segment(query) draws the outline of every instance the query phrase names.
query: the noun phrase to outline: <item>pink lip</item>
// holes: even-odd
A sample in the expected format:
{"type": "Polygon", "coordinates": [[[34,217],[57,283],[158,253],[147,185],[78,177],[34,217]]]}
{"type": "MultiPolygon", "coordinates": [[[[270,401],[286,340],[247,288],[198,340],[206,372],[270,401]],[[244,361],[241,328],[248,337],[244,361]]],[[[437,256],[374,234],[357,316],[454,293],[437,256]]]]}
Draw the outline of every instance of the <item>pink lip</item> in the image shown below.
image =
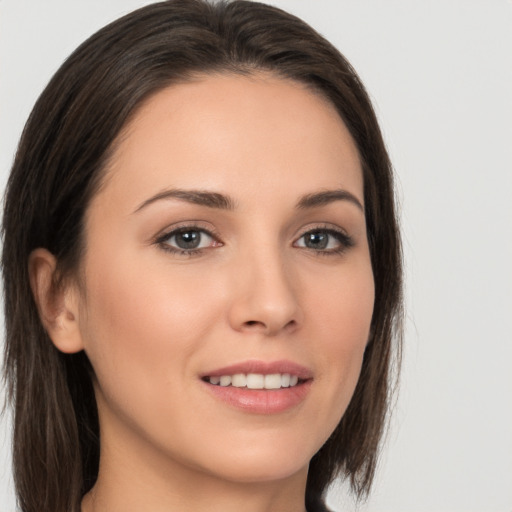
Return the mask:
{"type": "Polygon", "coordinates": [[[229,405],[245,412],[270,415],[286,411],[298,405],[305,400],[313,382],[312,372],[305,367],[289,361],[284,360],[274,362],[248,361],[220,368],[204,374],[201,381],[207,391],[216,398],[229,405]],[[303,382],[293,387],[274,390],[253,390],[228,386],[213,385],[203,379],[207,377],[238,374],[236,373],[257,373],[266,375],[276,373],[288,373],[298,376],[303,382]]]}
{"type": "Polygon", "coordinates": [[[227,375],[233,375],[239,373],[245,373],[243,374],[253,373],[266,375],[280,373],[282,374],[287,373],[297,375],[302,380],[307,380],[312,378],[312,373],[308,368],[293,362],[286,360],[267,362],[256,360],[249,360],[244,362],[238,363],[203,373],[200,377],[211,377],[227,375]]]}

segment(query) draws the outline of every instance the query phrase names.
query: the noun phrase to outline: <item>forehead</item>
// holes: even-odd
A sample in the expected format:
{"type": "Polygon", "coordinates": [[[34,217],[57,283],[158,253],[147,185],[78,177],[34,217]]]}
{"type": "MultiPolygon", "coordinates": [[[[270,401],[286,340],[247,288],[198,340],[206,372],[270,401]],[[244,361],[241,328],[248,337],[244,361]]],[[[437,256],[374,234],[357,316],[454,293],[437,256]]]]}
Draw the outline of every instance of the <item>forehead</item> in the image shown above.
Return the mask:
{"type": "Polygon", "coordinates": [[[139,199],[169,187],[213,188],[227,190],[237,186],[239,191],[258,190],[261,194],[286,187],[287,191],[303,188],[351,187],[362,201],[362,175],[357,148],[334,106],[319,94],[296,82],[262,74],[245,76],[235,75],[200,76],[189,82],[171,86],[158,92],[142,105],[122,132],[107,171],[107,181],[119,191],[132,187],[139,199]]]}

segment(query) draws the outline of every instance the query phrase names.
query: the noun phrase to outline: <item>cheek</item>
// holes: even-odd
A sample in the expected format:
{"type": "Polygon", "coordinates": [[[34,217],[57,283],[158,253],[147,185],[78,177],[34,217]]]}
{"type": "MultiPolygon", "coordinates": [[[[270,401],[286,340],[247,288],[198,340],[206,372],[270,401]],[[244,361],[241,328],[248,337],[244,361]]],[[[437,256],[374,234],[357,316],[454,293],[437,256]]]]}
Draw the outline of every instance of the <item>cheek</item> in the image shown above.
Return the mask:
{"type": "Polygon", "coordinates": [[[215,308],[214,286],[202,286],[200,275],[183,272],[170,273],[168,268],[127,257],[108,260],[99,256],[89,262],[85,321],[83,331],[85,347],[104,393],[115,393],[118,389],[120,399],[131,394],[122,391],[139,385],[140,392],[156,398],[155,389],[167,387],[166,383],[189,372],[188,362],[191,356],[205,340],[208,329],[219,315],[215,308]],[[203,307],[206,302],[210,307],[203,307]]]}
{"type": "MultiPolygon", "coordinates": [[[[368,339],[374,304],[374,282],[370,261],[360,260],[356,265],[344,268],[339,278],[324,282],[323,292],[313,301],[309,302],[309,309],[312,313],[315,327],[316,351],[319,363],[318,367],[320,371],[317,377],[333,407],[326,409],[330,417],[327,421],[331,430],[337,425],[351,398],[359,377],[364,353],[368,339]]],[[[318,414],[322,415],[322,408],[319,406],[318,414]]]]}
{"type": "Polygon", "coordinates": [[[349,353],[365,346],[367,342],[374,304],[374,284],[373,275],[369,259],[356,259],[353,263],[341,268],[337,274],[325,277],[318,283],[311,283],[311,287],[315,286],[316,292],[307,306],[313,317],[311,321],[315,323],[327,345],[326,351],[338,351],[342,354],[349,353]]]}

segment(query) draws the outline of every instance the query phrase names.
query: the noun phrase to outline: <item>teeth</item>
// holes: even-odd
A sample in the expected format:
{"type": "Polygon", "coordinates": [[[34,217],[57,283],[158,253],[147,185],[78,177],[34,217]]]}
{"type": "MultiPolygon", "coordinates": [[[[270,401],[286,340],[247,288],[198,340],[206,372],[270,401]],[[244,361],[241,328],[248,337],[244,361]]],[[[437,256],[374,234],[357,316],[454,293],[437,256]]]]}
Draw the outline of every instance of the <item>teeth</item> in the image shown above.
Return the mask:
{"type": "Polygon", "coordinates": [[[247,383],[247,378],[245,374],[236,374],[232,376],[231,381],[231,385],[235,387],[246,387],[247,383]]]}
{"type": "Polygon", "coordinates": [[[264,389],[265,385],[265,377],[261,374],[248,374],[247,377],[247,387],[250,389],[264,389]]]}
{"type": "Polygon", "coordinates": [[[209,377],[208,381],[214,385],[240,387],[246,387],[249,389],[278,389],[296,386],[299,380],[296,375],[284,374],[270,374],[266,375],[249,373],[251,374],[238,374],[209,377]]]}
{"type": "Polygon", "coordinates": [[[220,385],[223,386],[228,386],[231,384],[231,380],[232,380],[231,376],[221,376],[220,379],[220,385]]]}
{"type": "Polygon", "coordinates": [[[277,389],[281,388],[282,384],[281,374],[271,374],[265,376],[265,384],[264,382],[265,389],[277,389]]]}

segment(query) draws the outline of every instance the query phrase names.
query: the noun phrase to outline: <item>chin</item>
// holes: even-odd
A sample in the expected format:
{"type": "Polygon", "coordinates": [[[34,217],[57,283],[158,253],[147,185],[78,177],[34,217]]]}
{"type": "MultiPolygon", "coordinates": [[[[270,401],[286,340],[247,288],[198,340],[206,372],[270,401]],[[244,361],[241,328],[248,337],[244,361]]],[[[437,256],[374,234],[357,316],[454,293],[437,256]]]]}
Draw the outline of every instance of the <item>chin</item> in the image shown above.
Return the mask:
{"type": "Polygon", "coordinates": [[[275,432],[272,440],[268,435],[252,442],[245,441],[239,442],[234,439],[226,445],[221,441],[215,446],[219,449],[214,452],[210,451],[206,448],[202,455],[203,460],[207,464],[201,464],[204,470],[210,474],[226,481],[241,483],[268,483],[274,481],[280,481],[302,475],[306,478],[310,460],[323,443],[316,443],[314,447],[311,442],[304,442],[300,439],[293,439],[293,435],[285,434],[285,440],[281,435],[276,437],[275,432]],[[203,456],[208,453],[207,461],[203,456]],[[210,461],[216,461],[212,465],[210,461]]]}
{"type": "Polygon", "coordinates": [[[309,459],[300,460],[292,459],[289,454],[285,455],[283,454],[278,462],[275,457],[263,461],[261,456],[254,460],[244,459],[241,457],[237,457],[232,460],[217,465],[209,471],[216,477],[226,481],[243,484],[254,483],[268,483],[282,481],[302,475],[306,476],[309,464],[309,459]]]}

